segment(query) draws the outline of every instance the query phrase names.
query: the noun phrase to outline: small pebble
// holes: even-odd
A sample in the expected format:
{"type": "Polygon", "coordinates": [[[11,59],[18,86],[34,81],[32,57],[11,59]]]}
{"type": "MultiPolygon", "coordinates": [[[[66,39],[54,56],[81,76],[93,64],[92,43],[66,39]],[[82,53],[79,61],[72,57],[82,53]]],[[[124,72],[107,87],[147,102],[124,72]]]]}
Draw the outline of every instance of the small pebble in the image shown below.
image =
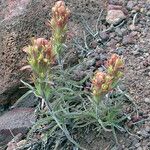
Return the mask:
{"type": "Polygon", "coordinates": [[[135,147],[139,147],[141,144],[140,143],[136,143],[135,146],[135,147]]]}
{"type": "Polygon", "coordinates": [[[116,53],[119,55],[122,55],[125,50],[123,47],[120,47],[116,49],[116,53]]]}
{"type": "Polygon", "coordinates": [[[150,55],[149,53],[144,53],[144,56],[147,57],[150,55]]]}
{"type": "Polygon", "coordinates": [[[104,70],[104,68],[100,67],[99,66],[98,71],[103,72],[104,70]]]}
{"type": "Polygon", "coordinates": [[[135,4],[134,1],[130,1],[132,0],[128,1],[127,5],[127,9],[132,10],[132,8],[133,8],[135,4]]]}
{"type": "Polygon", "coordinates": [[[134,5],[133,11],[137,12],[140,11],[140,8],[137,4],[135,7],[134,5]]]}
{"type": "Polygon", "coordinates": [[[143,128],[142,130],[137,132],[137,134],[143,136],[141,137],[148,138],[150,136],[147,131],[146,132],[143,128]]]}
{"type": "Polygon", "coordinates": [[[128,35],[126,35],[125,37],[124,35],[122,42],[124,45],[129,44],[133,44],[134,42],[134,38],[132,36],[128,35]]]}
{"type": "Polygon", "coordinates": [[[131,31],[136,30],[136,26],[132,24],[128,26],[130,27],[129,28],[131,31]]]}
{"type": "Polygon", "coordinates": [[[142,147],[138,147],[137,150],[143,150],[142,147]]]}
{"type": "Polygon", "coordinates": [[[86,66],[87,68],[93,66],[95,63],[95,58],[92,59],[87,61],[86,62],[86,66]]]}
{"type": "Polygon", "coordinates": [[[133,31],[129,34],[133,37],[138,36],[138,32],[137,31],[133,31]]]}
{"type": "Polygon", "coordinates": [[[138,145],[139,141],[137,138],[133,138],[131,139],[132,141],[132,146],[138,145]]]}
{"type": "MultiPolygon", "coordinates": [[[[147,103],[150,103],[150,98],[146,98],[143,100],[147,103]]],[[[150,73],[150,72],[149,71],[149,73],[150,73]]]]}
{"type": "Polygon", "coordinates": [[[140,11],[142,13],[146,10],[143,8],[141,8],[140,11]]]}
{"type": "Polygon", "coordinates": [[[103,41],[107,41],[109,39],[109,35],[105,32],[101,32],[100,35],[100,36],[102,40],[103,41]]]}
{"type": "Polygon", "coordinates": [[[18,142],[17,145],[19,147],[20,147],[26,144],[27,141],[26,140],[22,140],[18,142]]]}
{"type": "Polygon", "coordinates": [[[145,130],[148,132],[150,132],[150,126],[146,126],[145,130]]]}
{"type": "Polygon", "coordinates": [[[120,28],[116,28],[115,31],[117,34],[117,35],[122,37],[123,34],[120,28]]]}
{"type": "Polygon", "coordinates": [[[150,11],[148,11],[146,15],[150,17],[150,11]]]}
{"type": "Polygon", "coordinates": [[[135,55],[135,56],[140,54],[138,50],[135,50],[131,52],[133,53],[131,54],[135,55]]]}
{"type": "Polygon", "coordinates": [[[97,62],[96,60],[96,67],[101,67],[99,66],[103,65],[103,61],[102,60],[98,60],[97,62]]]}
{"type": "Polygon", "coordinates": [[[118,24],[126,18],[126,16],[122,10],[108,10],[106,18],[106,21],[110,24],[118,25],[116,24],[118,24]]]}

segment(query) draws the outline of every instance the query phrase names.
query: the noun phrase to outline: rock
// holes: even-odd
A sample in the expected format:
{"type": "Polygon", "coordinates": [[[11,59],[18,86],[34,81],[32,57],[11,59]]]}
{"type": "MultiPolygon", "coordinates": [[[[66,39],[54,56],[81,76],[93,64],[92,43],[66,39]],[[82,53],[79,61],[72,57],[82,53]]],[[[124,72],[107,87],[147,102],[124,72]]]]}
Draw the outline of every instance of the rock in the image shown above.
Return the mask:
{"type": "Polygon", "coordinates": [[[130,26],[129,24],[129,28],[131,31],[136,30],[137,30],[137,27],[135,25],[131,24],[130,26]]]}
{"type": "Polygon", "coordinates": [[[144,52],[144,57],[147,58],[150,54],[148,52],[147,54],[147,49],[142,51],[144,52]]]}
{"type": "Polygon", "coordinates": [[[126,18],[126,16],[123,12],[122,10],[108,10],[106,18],[106,21],[110,24],[117,25],[118,24],[126,18]]]}
{"type": "Polygon", "coordinates": [[[134,42],[134,40],[132,36],[130,35],[126,35],[125,37],[124,35],[122,42],[124,45],[129,44],[133,44],[134,42]]]}
{"type": "Polygon", "coordinates": [[[146,126],[145,131],[146,129],[146,132],[150,133],[150,126],[146,126]]]}
{"type": "Polygon", "coordinates": [[[136,13],[136,12],[140,11],[140,7],[137,5],[136,4],[133,8],[132,13],[136,13]]]}
{"type": "Polygon", "coordinates": [[[122,91],[126,91],[127,90],[124,84],[120,84],[119,87],[122,91]]]}
{"type": "Polygon", "coordinates": [[[17,143],[13,142],[14,143],[9,142],[7,146],[8,146],[6,150],[13,150],[17,149],[17,143]]]}
{"type": "Polygon", "coordinates": [[[100,35],[100,36],[102,40],[103,41],[107,41],[109,39],[109,35],[105,32],[101,32],[100,35]]]}
{"type": "MultiPolygon", "coordinates": [[[[126,138],[125,147],[130,147],[132,143],[132,142],[129,138],[129,137],[126,138]]],[[[128,136],[128,135],[127,134],[127,136],[128,136]]]]}
{"type": "Polygon", "coordinates": [[[143,148],[142,147],[138,147],[137,150],[143,150],[143,148]]]}
{"type": "Polygon", "coordinates": [[[139,143],[139,140],[138,139],[133,137],[132,139],[131,137],[132,146],[134,146],[139,143]]]}
{"type": "Polygon", "coordinates": [[[118,55],[122,55],[125,51],[126,50],[122,47],[118,47],[115,51],[118,55]]]}
{"type": "Polygon", "coordinates": [[[132,31],[130,34],[131,37],[135,37],[138,36],[138,32],[136,31],[132,31]]]}
{"type": "Polygon", "coordinates": [[[128,10],[132,10],[135,5],[135,2],[130,0],[129,2],[128,0],[127,6],[126,6],[128,10]]]}
{"type": "MultiPolygon", "coordinates": [[[[8,0],[4,0],[0,5],[0,42],[0,59],[1,57],[0,66],[0,104],[4,104],[9,103],[12,99],[13,92],[17,94],[21,91],[17,88],[21,85],[20,80],[21,79],[28,79],[29,75],[29,72],[23,71],[20,70],[21,67],[25,65],[26,59],[26,55],[22,51],[23,47],[29,44],[30,42],[30,38],[34,36],[37,37],[43,37],[48,39],[51,35],[50,30],[45,24],[45,23],[49,17],[50,19],[49,13],[53,4],[53,0],[48,1],[40,0],[42,1],[22,0],[14,0],[12,1],[8,0]]],[[[16,99],[16,96],[13,97],[16,99]]],[[[18,100],[18,95],[17,98],[18,100]]]]}
{"type": "Polygon", "coordinates": [[[122,37],[123,34],[120,28],[116,28],[115,31],[116,32],[118,36],[122,37]]]}
{"type": "Polygon", "coordinates": [[[20,133],[24,136],[27,132],[30,127],[32,126],[35,121],[34,109],[28,108],[20,108],[18,109],[14,109],[5,113],[1,116],[0,117],[0,146],[7,144],[13,137],[12,136],[12,132],[14,136],[15,136],[20,133]]]}
{"type": "Polygon", "coordinates": [[[7,144],[7,146],[8,146],[6,150],[13,150],[18,149],[22,147],[26,144],[27,141],[26,140],[22,140],[20,141],[16,142],[18,141],[12,141],[7,144]]]}
{"type": "Polygon", "coordinates": [[[127,28],[121,28],[121,31],[123,35],[127,35],[128,33],[128,32],[127,28]]]}
{"type": "Polygon", "coordinates": [[[109,0],[109,2],[108,0],[109,4],[118,5],[122,5],[124,2],[124,0],[109,0]]]}
{"type": "Polygon", "coordinates": [[[146,14],[146,15],[150,17],[150,12],[149,10],[146,14]]]}
{"type": "Polygon", "coordinates": [[[139,147],[141,144],[140,143],[136,143],[135,146],[135,147],[139,147]]]}
{"type": "Polygon", "coordinates": [[[149,138],[150,136],[150,135],[146,130],[142,129],[136,133],[139,135],[140,135],[145,138],[149,138]]]}
{"type": "Polygon", "coordinates": [[[108,10],[122,10],[122,6],[120,5],[115,5],[109,4],[108,6],[108,10]]]}
{"type": "Polygon", "coordinates": [[[107,10],[121,10],[126,16],[128,14],[128,10],[120,4],[116,5],[109,4],[107,8],[107,10]]]}
{"type": "Polygon", "coordinates": [[[6,150],[10,150],[17,149],[17,144],[22,138],[23,137],[21,133],[17,134],[7,145],[8,146],[6,150]]]}
{"type": "Polygon", "coordinates": [[[104,68],[102,67],[100,67],[99,66],[98,71],[103,72],[104,70],[104,68]]]}
{"type": "Polygon", "coordinates": [[[145,98],[144,100],[145,102],[150,104],[150,98],[145,98]]]}
{"type": "Polygon", "coordinates": [[[18,142],[17,145],[19,147],[21,147],[25,145],[27,141],[26,140],[22,140],[18,142]]]}
{"type": "Polygon", "coordinates": [[[134,56],[140,55],[140,52],[137,50],[133,50],[132,53],[134,56]]]}
{"type": "Polygon", "coordinates": [[[98,62],[97,60],[95,65],[97,68],[103,65],[103,61],[102,60],[98,60],[98,62]]]}
{"type": "Polygon", "coordinates": [[[107,46],[112,48],[113,49],[117,48],[116,47],[116,45],[118,41],[114,39],[111,39],[107,44],[107,46]]]}
{"type": "MultiPolygon", "coordinates": [[[[24,97],[22,100],[20,96],[20,100],[19,98],[11,107],[12,108],[17,108],[22,107],[20,108],[26,107],[24,108],[28,108],[32,107],[30,108],[37,106],[38,102],[38,98],[32,93],[31,93],[25,97],[24,97]]],[[[22,98],[24,96],[23,94],[22,98]]]]}
{"type": "Polygon", "coordinates": [[[85,61],[85,66],[87,69],[94,65],[96,62],[95,58],[91,59],[85,61]]]}
{"type": "Polygon", "coordinates": [[[141,8],[140,11],[142,13],[146,12],[145,11],[145,8],[141,8]]]}
{"type": "Polygon", "coordinates": [[[80,70],[76,69],[73,71],[73,75],[72,78],[77,81],[79,81],[85,77],[86,75],[85,71],[78,69],[80,70]]]}

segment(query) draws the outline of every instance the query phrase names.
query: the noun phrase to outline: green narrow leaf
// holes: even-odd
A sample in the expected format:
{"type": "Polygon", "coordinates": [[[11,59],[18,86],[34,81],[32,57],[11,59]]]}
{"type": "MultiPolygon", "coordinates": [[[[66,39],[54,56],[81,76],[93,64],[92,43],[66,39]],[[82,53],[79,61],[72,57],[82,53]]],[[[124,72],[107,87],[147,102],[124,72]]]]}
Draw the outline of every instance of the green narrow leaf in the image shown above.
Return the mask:
{"type": "Polygon", "coordinates": [[[22,80],[20,81],[27,87],[32,90],[34,90],[34,88],[29,84],[22,80]]]}

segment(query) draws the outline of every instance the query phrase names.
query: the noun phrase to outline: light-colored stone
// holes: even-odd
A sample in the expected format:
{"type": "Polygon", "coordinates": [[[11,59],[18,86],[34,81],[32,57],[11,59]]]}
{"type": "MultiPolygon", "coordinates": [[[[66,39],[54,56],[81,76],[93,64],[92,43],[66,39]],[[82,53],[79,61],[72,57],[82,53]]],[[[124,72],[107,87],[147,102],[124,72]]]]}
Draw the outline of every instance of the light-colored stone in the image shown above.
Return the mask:
{"type": "Polygon", "coordinates": [[[129,24],[129,29],[132,31],[137,29],[137,27],[135,25],[131,24],[130,26],[129,24]]]}
{"type": "Polygon", "coordinates": [[[138,147],[137,150],[143,150],[142,147],[138,147]]]}
{"type": "Polygon", "coordinates": [[[119,23],[126,18],[126,16],[123,12],[122,10],[108,10],[106,18],[106,21],[110,24],[114,24],[114,25],[119,23]]]}
{"type": "Polygon", "coordinates": [[[34,109],[28,108],[19,108],[17,109],[16,109],[9,111],[5,113],[1,116],[0,117],[0,146],[1,146],[8,143],[8,142],[13,139],[12,134],[15,136],[20,133],[23,135],[25,135],[30,127],[32,126],[35,121],[34,109]]]}
{"type": "Polygon", "coordinates": [[[150,98],[146,98],[143,100],[147,103],[150,103],[150,98]]]}
{"type": "Polygon", "coordinates": [[[27,141],[28,140],[22,140],[18,142],[17,145],[19,147],[21,147],[25,145],[27,141]]]}

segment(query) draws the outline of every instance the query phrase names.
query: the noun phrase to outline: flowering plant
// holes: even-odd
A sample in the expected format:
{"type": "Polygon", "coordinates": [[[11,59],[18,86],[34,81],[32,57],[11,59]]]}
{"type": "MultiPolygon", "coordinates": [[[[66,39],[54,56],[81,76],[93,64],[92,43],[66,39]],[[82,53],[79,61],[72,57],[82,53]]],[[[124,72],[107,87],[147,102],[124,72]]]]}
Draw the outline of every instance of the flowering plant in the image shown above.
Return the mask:
{"type": "Polygon", "coordinates": [[[37,39],[33,39],[32,41],[32,45],[29,46],[24,49],[24,53],[25,51],[28,55],[28,62],[31,67],[35,77],[41,78],[45,78],[45,76],[46,76],[49,69],[50,69],[50,65],[54,63],[55,61],[55,56],[52,50],[52,48],[51,41],[49,41],[43,38],[39,38],[37,39]]]}
{"type": "Polygon", "coordinates": [[[95,101],[97,101],[98,102],[101,98],[102,96],[107,94],[108,92],[112,90],[117,83],[119,79],[120,78],[124,75],[123,74],[121,70],[123,67],[123,61],[117,54],[113,54],[110,59],[106,62],[106,73],[98,71],[95,74],[92,80],[92,89],[95,101]]]}
{"type": "Polygon", "coordinates": [[[89,75],[79,81],[74,80],[73,73],[74,75],[74,69],[81,67],[78,65],[83,65],[82,62],[76,66],[65,68],[66,69],[58,67],[56,62],[57,60],[60,66],[63,45],[66,40],[67,28],[68,19],[70,15],[70,11],[65,5],[64,1],[58,1],[52,9],[52,17],[49,23],[52,30],[52,36],[49,41],[43,38],[33,39],[32,44],[24,49],[28,56],[27,59],[30,66],[33,72],[33,76],[32,76],[35,87],[25,83],[37,97],[41,99],[41,105],[39,105],[43,107],[38,108],[39,112],[38,117],[39,117],[36,123],[33,127],[30,133],[32,133],[37,129],[44,130],[48,129],[48,132],[44,131],[41,135],[42,140],[48,139],[52,140],[52,145],[56,145],[54,149],[68,149],[68,147],[62,147],[66,138],[78,148],[83,149],[74,139],[71,133],[75,133],[79,127],[87,127],[94,124],[98,130],[102,128],[106,131],[112,131],[115,136],[114,128],[117,128],[123,130],[119,123],[126,119],[128,115],[119,117],[122,108],[120,104],[122,104],[121,100],[111,98],[111,94],[115,91],[117,86],[120,79],[123,75],[122,69],[124,65],[123,59],[117,54],[113,54],[107,61],[105,65],[105,72],[96,71],[91,81],[91,92],[83,90],[85,82],[89,80],[89,75]]]}
{"type": "Polygon", "coordinates": [[[64,1],[58,1],[58,3],[57,1],[52,9],[52,17],[50,21],[49,20],[49,24],[52,30],[52,42],[53,50],[57,55],[59,58],[61,53],[62,48],[62,44],[64,43],[66,39],[67,27],[68,19],[70,15],[70,11],[65,5],[64,1]]]}
{"type": "MultiPolygon", "coordinates": [[[[65,134],[68,139],[78,147],[81,147],[74,140],[71,136],[67,128],[65,121],[66,119],[68,123],[68,121],[61,110],[62,108],[60,100],[58,103],[56,96],[59,100],[61,95],[62,98],[62,92],[60,93],[60,91],[67,90],[68,93],[68,88],[60,87],[62,88],[52,86],[53,80],[52,76],[58,77],[56,73],[54,76],[54,72],[55,68],[52,72],[52,68],[51,67],[54,63],[56,66],[56,59],[59,63],[60,62],[60,58],[62,46],[66,39],[67,26],[68,18],[70,13],[69,9],[65,7],[65,3],[62,1],[58,1],[52,9],[52,13],[53,13],[51,21],[49,23],[52,29],[52,36],[49,42],[48,40],[47,40],[43,38],[33,39],[32,41],[32,45],[29,46],[24,49],[24,52],[26,52],[28,56],[27,59],[31,69],[32,69],[33,73],[33,80],[35,87],[33,87],[27,83],[23,82],[26,86],[27,85],[36,96],[41,99],[41,104],[40,111],[47,110],[45,122],[42,122],[43,124],[41,125],[47,125],[48,122],[51,121],[50,124],[54,127],[52,128],[52,132],[54,135],[56,130],[65,134]],[[56,98],[55,100],[52,98],[56,98]]],[[[58,79],[54,79],[56,84],[58,79]]],[[[65,82],[62,81],[64,87],[65,82]]],[[[64,73],[62,69],[61,71],[64,73]]],[[[40,122],[42,121],[39,119],[40,122]]],[[[30,136],[30,131],[29,134],[30,136]]]]}

